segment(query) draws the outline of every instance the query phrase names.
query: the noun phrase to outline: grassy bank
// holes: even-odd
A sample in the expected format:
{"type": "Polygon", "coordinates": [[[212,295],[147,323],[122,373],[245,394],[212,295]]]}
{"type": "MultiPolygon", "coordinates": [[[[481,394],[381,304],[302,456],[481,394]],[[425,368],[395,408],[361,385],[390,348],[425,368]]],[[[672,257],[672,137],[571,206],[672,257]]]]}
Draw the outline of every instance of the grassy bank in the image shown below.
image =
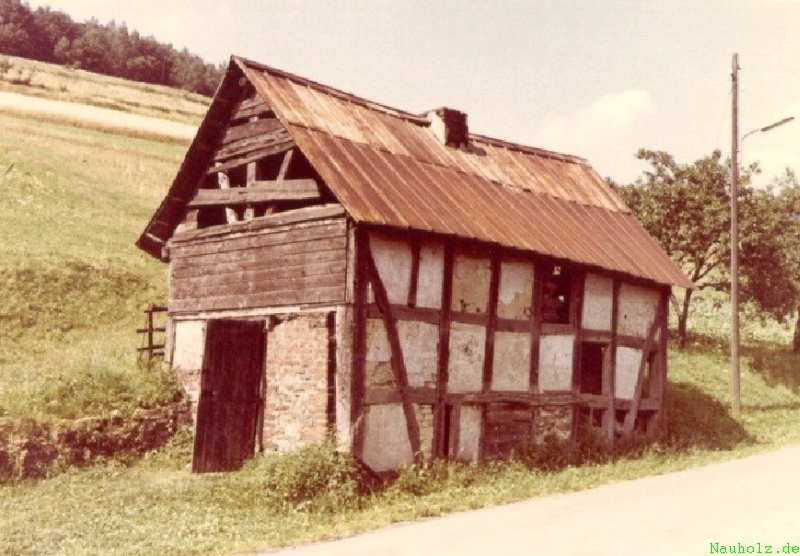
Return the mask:
{"type": "Polygon", "coordinates": [[[0,417],[75,417],[117,410],[129,411],[138,406],[156,403],[162,391],[163,376],[137,368],[135,348],[139,340],[133,332],[142,320],[141,309],[150,302],[163,302],[166,295],[164,266],[138,251],[133,243],[163,195],[187,147],[172,141],[156,141],[65,125],[0,115],[0,232],[6,239],[0,246],[0,417]]]}

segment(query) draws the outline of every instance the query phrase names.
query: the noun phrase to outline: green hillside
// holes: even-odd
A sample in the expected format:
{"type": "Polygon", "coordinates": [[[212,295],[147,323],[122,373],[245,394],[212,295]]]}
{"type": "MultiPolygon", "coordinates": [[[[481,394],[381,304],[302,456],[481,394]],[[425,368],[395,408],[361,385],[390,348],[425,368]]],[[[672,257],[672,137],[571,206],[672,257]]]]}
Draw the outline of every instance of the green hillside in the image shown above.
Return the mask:
{"type": "Polygon", "coordinates": [[[7,416],[77,416],[82,412],[96,414],[114,409],[129,410],[136,406],[152,404],[160,394],[161,373],[143,372],[136,365],[137,326],[141,326],[143,306],[151,302],[163,303],[166,299],[165,266],[138,251],[133,244],[163,195],[184,155],[186,144],[113,134],[54,122],[25,119],[0,113],[0,232],[6,240],[0,243],[0,406],[7,416]],[[104,384],[108,392],[96,392],[104,384]]]}

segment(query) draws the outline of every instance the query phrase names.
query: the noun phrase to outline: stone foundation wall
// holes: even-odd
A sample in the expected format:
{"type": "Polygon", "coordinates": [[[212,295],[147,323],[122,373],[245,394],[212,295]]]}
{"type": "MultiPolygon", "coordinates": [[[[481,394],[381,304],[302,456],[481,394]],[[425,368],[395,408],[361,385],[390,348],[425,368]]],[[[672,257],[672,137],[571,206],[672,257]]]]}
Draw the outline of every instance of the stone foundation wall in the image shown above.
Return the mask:
{"type": "Polygon", "coordinates": [[[550,436],[554,436],[560,440],[570,440],[573,421],[573,408],[570,406],[546,406],[537,409],[535,419],[535,425],[534,442],[538,444],[541,443],[550,436]]]}

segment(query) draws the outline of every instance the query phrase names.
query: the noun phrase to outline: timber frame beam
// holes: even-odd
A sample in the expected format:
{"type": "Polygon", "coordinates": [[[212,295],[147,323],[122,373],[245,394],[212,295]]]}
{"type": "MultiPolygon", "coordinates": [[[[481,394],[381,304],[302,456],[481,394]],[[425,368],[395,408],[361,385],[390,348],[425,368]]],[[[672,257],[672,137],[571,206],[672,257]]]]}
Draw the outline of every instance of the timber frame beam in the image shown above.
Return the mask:
{"type": "Polygon", "coordinates": [[[368,235],[364,235],[363,240],[365,244],[365,262],[369,282],[372,287],[376,304],[381,312],[389,343],[391,354],[391,365],[397,387],[400,395],[412,452],[415,458],[420,454],[420,431],[413,405],[410,399],[407,371],[397,328],[397,323],[391,307],[385,287],[382,281],[371,253],[368,235]]]}
{"type": "Polygon", "coordinates": [[[318,184],[312,179],[297,179],[293,180],[254,181],[246,187],[231,187],[216,189],[199,189],[189,204],[188,208],[197,208],[211,206],[225,206],[280,201],[302,201],[307,200],[316,201],[321,198],[318,184]]]}

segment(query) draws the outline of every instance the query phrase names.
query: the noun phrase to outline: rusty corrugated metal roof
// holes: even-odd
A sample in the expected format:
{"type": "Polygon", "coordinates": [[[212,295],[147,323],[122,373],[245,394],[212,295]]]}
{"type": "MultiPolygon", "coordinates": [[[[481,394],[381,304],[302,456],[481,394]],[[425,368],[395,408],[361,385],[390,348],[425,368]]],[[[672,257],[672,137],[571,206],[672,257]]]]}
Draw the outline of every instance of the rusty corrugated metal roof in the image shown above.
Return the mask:
{"type": "Polygon", "coordinates": [[[693,287],[687,278],[639,224],[618,197],[584,159],[470,133],[468,149],[448,147],[433,135],[428,118],[390,107],[235,56],[166,198],[136,244],[158,257],[162,246],[172,235],[210,162],[235,108],[240,78],[245,75],[282,123],[293,140],[349,214],[356,222],[438,233],[483,241],[626,274],[663,284],[693,287]]]}
{"type": "Polygon", "coordinates": [[[628,209],[584,159],[470,134],[470,149],[447,147],[432,134],[427,118],[391,108],[240,58],[233,58],[286,127],[296,143],[352,217],[359,222],[440,233],[494,243],[636,276],[660,283],[691,288],[691,282],[638,223],[628,209]]]}

